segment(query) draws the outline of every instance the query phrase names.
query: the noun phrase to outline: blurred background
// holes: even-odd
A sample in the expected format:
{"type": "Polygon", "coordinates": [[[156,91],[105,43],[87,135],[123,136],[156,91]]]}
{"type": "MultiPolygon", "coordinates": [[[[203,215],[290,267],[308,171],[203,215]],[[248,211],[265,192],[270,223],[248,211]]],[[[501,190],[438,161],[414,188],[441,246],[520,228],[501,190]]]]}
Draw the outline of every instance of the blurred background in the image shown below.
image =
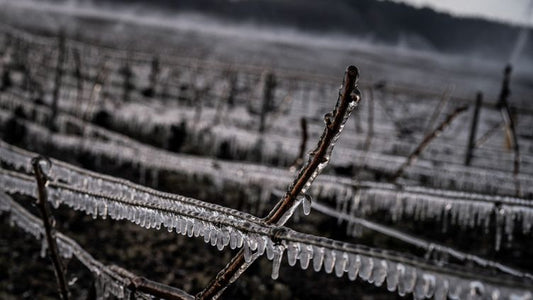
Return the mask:
{"type": "Polygon", "coordinates": [[[336,74],[354,60],[368,77],[422,85],[443,86],[451,83],[457,85],[458,93],[483,89],[496,93],[503,68],[508,62],[514,66],[516,92],[531,91],[531,75],[533,63],[533,42],[528,36],[532,24],[530,0],[518,0],[507,3],[499,1],[424,1],[420,0],[392,1],[365,0],[361,1],[228,1],[218,0],[196,1],[140,1],[71,0],[17,1],[2,0],[2,19],[6,22],[54,33],[63,28],[72,36],[116,43],[126,48],[142,49],[157,45],[159,50],[177,55],[198,57],[240,63],[307,70],[324,74],[336,74]]]}

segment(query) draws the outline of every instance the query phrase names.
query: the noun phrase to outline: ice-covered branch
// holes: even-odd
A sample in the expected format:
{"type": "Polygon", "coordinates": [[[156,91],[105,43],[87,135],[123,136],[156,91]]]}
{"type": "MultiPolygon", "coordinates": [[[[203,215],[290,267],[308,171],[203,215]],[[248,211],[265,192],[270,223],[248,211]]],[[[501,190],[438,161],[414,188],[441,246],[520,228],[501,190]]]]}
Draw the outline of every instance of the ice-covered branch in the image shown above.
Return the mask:
{"type": "MultiPolygon", "coordinates": [[[[61,233],[57,232],[55,236],[58,245],[59,253],[62,257],[67,258],[75,257],[97,277],[96,283],[97,291],[103,296],[113,295],[120,299],[131,299],[131,295],[136,299],[152,299],[149,295],[154,295],[158,296],[156,288],[146,288],[147,285],[153,285],[154,282],[144,279],[126,271],[127,275],[125,274],[125,270],[114,266],[106,266],[96,260],[78,244],[75,241],[61,233]]],[[[37,239],[45,243],[44,235],[45,231],[42,222],[26,210],[4,193],[0,191],[0,212],[8,212],[10,215],[11,222],[32,235],[37,239]]],[[[175,299],[193,299],[193,297],[180,290],[168,286],[160,285],[158,290],[166,290],[179,297],[175,297],[175,299]]]]}
{"type": "MultiPolygon", "coordinates": [[[[365,216],[380,211],[385,211],[395,220],[414,218],[424,220],[441,220],[444,227],[448,223],[459,226],[464,229],[481,228],[488,230],[491,225],[500,229],[496,231],[498,241],[504,233],[508,240],[513,240],[515,224],[520,224],[525,235],[530,233],[533,223],[533,206],[527,199],[483,194],[469,193],[416,186],[405,186],[399,190],[395,185],[372,182],[360,182],[356,187],[359,192],[354,193],[354,184],[351,179],[323,174],[311,188],[309,192],[315,199],[335,199],[338,209],[355,216],[365,216]],[[492,217],[497,212],[498,220],[492,217]]],[[[173,166],[173,171],[183,174],[207,178],[221,186],[227,183],[238,184],[244,190],[251,185],[262,188],[261,194],[269,195],[273,190],[282,188],[285,182],[290,180],[290,171],[256,165],[218,161],[215,169],[212,160],[174,154],[170,157],[162,158],[146,161],[146,168],[154,168],[158,169],[173,166]]],[[[125,193],[120,191],[127,190],[140,198],[157,197],[173,199],[173,195],[159,192],[122,180],[81,169],[57,160],[53,160],[53,165],[50,176],[53,181],[66,182],[79,187],[90,186],[109,195],[125,193]],[[150,191],[147,196],[146,191],[150,191]]],[[[30,159],[38,154],[11,146],[0,141],[0,161],[16,169],[31,173],[30,159]]],[[[94,141],[90,146],[91,151],[110,153],[115,146],[107,148],[94,141]]],[[[112,151],[123,156],[131,154],[126,149],[120,148],[112,151]]],[[[132,152],[130,157],[139,159],[143,154],[132,152]]],[[[256,200],[267,202],[266,198],[256,200]]],[[[251,198],[257,193],[249,193],[251,198]]]]}
{"type": "MultiPolygon", "coordinates": [[[[111,218],[125,218],[146,227],[175,226],[177,232],[191,236],[203,236],[207,242],[222,248],[229,243],[230,247],[244,247],[245,261],[251,261],[256,254],[265,254],[273,263],[272,277],[277,279],[279,268],[285,252],[290,266],[294,266],[299,259],[302,269],[307,269],[311,264],[316,271],[323,270],[327,273],[335,272],[338,277],[346,275],[353,280],[359,278],[379,286],[386,283],[389,291],[396,291],[401,295],[413,292],[417,298],[432,297],[443,300],[447,296],[460,298],[473,294],[481,297],[497,293],[503,298],[514,296],[531,296],[528,286],[533,282],[523,278],[490,275],[464,267],[438,264],[418,258],[384,250],[351,244],[297,232],[285,227],[279,227],[227,220],[221,223],[222,218],[215,220],[216,224],[200,222],[193,218],[174,217],[175,222],[166,222],[157,216],[166,216],[167,210],[142,208],[110,199],[102,199],[90,194],[86,191],[77,193],[65,192],[55,193],[59,191],[52,183],[49,187],[51,193],[76,203],[74,209],[90,212],[97,212],[102,218],[106,212],[111,218]],[[236,228],[241,228],[245,235],[235,235],[238,229],[233,230],[224,226],[231,223],[236,228]],[[102,210],[94,210],[94,204],[101,206],[102,210]],[[101,201],[106,201],[107,211],[105,209],[101,201]],[[200,224],[205,224],[202,231],[200,224]]],[[[34,193],[34,184],[29,176],[16,173],[3,171],[0,177],[2,186],[15,187],[9,192],[18,192],[23,194],[34,193]],[[11,181],[6,182],[6,173],[11,181]]],[[[43,229],[33,224],[22,226],[39,237],[43,229]]],[[[13,204],[0,203],[0,210],[10,210],[13,204]]],[[[66,248],[59,243],[60,253],[66,248]]],[[[119,289],[123,284],[113,289],[119,289]]]]}
{"type": "Polygon", "coordinates": [[[69,300],[69,294],[65,278],[65,269],[63,263],[60,258],[55,236],[55,231],[53,217],[50,212],[49,208],[47,191],[45,186],[48,182],[47,176],[42,167],[44,162],[49,167],[50,161],[42,157],[35,157],[32,161],[33,170],[37,185],[37,206],[39,209],[44,226],[46,239],[50,258],[53,264],[61,300],[69,300]]]}
{"type": "MultiPolygon", "coordinates": [[[[354,66],[349,66],[346,70],[344,78],[335,107],[331,113],[326,114],[324,118],[325,124],[324,130],[316,148],[309,154],[309,158],[307,162],[300,170],[297,176],[289,187],[287,192],[265,218],[265,223],[280,226],[284,225],[294,212],[299,203],[303,201],[305,206],[309,206],[306,202],[310,201],[305,196],[305,194],[313,182],[326,166],[329,162],[333,148],[340,135],[343,128],[351,113],[358,104],[361,98],[360,92],[357,85],[359,74],[359,70],[354,66]]],[[[243,272],[262,254],[255,252],[250,259],[246,259],[245,249],[242,249],[239,253],[232,258],[230,262],[226,265],[197,297],[201,299],[207,299],[218,298],[229,285],[238,279],[243,272]]]]}
{"type": "Polygon", "coordinates": [[[353,216],[329,207],[316,201],[312,203],[312,207],[316,210],[326,215],[342,220],[346,221],[351,224],[355,224],[390,237],[397,239],[414,246],[424,249],[429,253],[434,252],[448,255],[462,261],[466,261],[474,263],[482,267],[489,267],[511,275],[533,279],[533,275],[511,268],[500,263],[485,259],[475,255],[470,254],[442,245],[425,240],[394,229],[374,222],[353,216]]]}

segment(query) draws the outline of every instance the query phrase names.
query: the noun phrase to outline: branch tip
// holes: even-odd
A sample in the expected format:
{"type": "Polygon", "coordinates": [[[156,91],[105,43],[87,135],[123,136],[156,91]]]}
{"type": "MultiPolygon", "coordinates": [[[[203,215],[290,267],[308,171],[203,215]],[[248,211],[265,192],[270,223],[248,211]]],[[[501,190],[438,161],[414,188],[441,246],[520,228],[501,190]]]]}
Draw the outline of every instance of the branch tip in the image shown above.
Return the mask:
{"type": "Polygon", "coordinates": [[[356,66],[352,65],[351,65],[347,67],[346,71],[347,75],[357,83],[357,82],[359,78],[359,70],[356,66]]]}

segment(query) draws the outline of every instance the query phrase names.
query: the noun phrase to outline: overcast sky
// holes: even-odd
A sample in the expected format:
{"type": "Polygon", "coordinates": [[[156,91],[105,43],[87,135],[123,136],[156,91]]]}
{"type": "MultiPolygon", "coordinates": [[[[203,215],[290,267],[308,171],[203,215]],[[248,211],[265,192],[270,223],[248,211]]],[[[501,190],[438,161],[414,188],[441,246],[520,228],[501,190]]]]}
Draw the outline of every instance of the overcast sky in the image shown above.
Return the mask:
{"type": "Polygon", "coordinates": [[[443,11],[459,15],[478,16],[510,22],[523,24],[526,23],[533,27],[533,20],[530,12],[528,17],[526,17],[526,12],[532,10],[528,7],[533,0],[392,0],[398,2],[404,2],[418,7],[425,6],[430,6],[436,10],[443,11]]]}

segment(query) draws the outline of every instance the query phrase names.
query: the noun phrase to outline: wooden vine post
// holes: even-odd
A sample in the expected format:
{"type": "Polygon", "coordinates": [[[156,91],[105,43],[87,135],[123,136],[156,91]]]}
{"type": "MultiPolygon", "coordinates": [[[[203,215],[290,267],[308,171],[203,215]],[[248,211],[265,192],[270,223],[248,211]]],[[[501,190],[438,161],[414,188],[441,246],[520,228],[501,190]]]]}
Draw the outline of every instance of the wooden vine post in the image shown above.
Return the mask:
{"type": "MultiPolygon", "coordinates": [[[[299,204],[303,201],[310,201],[305,195],[307,190],[315,179],[325,167],[328,163],[334,146],[349,116],[361,99],[361,95],[357,85],[359,74],[358,69],[354,66],[349,66],[346,70],[344,79],[336,105],[333,111],[325,115],[324,121],[326,126],[315,150],[310,153],[308,161],[300,170],[287,192],[271,211],[263,220],[265,224],[277,226],[281,226],[285,224],[299,204]]],[[[216,276],[208,285],[208,286],[195,297],[198,299],[217,299],[229,285],[238,279],[243,272],[259,257],[258,253],[254,252],[250,260],[246,263],[244,255],[244,247],[240,250],[223,269],[216,276]]],[[[305,206],[311,203],[304,203],[305,206]]]]}
{"type": "Polygon", "coordinates": [[[59,99],[64,68],[65,54],[66,49],[65,38],[65,31],[61,30],[58,37],[58,54],[54,82],[54,86],[52,98],[52,105],[51,109],[52,111],[52,115],[50,119],[49,128],[55,131],[55,120],[57,116],[58,112],[58,105],[59,99]]]}
{"type": "Polygon", "coordinates": [[[133,78],[133,72],[127,60],[120,70],[120,72],[123,77],[123,88],[122,99],[124,102],[128,102],[130,100],[130,96],[131,92],[134,88],[134,85],[132,80],[133,78]]]}
{"type": "Polygon", "coordinates": [[[476,97],[476,101],[470,130],[469,137],[466,154],[465,159],[465,165],[468,166],[472,163],[471,162],[473,156],[473,152],[475,147],[476,136],[478,124],[480,110],[482,105],[483,99],[483,94],[480,92],[478,92],[476,97]]]}
{"type": "Polygon", "coordinates": [[[275,74],[268,72],[264,74],[263,90],[262,99],[262,105],[260,115],[259,133],[264,133],[266,125],[266,119],[267,115],[272,109],[276,84],[275,74]]]}
{"type": "Polygon", "coordinates": [[[66,281],[64,273],[64,266],[60,257],[56,240],[55,231],[47,201],[47,196],[46,185],[48,181],[47,175],[42,171],[41,162],[46,162],[50,167],[51,161],[45,158],[40,156],[32,159],[32,164],[37,184],[38,193],[37,206],[40,212],[45,232],[45,236],[49,250],[48,252],[53,264],[60,296],[64,300],[68,300],[69,298],[66,281]]]}

